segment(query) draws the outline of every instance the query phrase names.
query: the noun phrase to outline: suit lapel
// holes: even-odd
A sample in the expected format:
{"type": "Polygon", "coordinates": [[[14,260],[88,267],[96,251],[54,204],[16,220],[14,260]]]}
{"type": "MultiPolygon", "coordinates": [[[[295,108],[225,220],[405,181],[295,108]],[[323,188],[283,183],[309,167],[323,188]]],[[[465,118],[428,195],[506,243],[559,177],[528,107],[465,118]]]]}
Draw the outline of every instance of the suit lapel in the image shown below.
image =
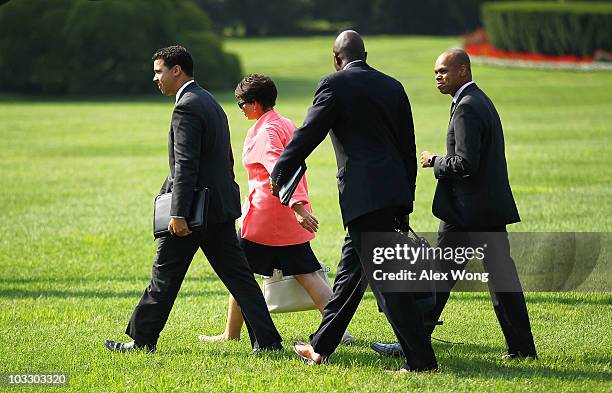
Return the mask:
{"type": "Polygon", "coordinates": [[[195,80],[192,82],[184,88],[179,97],[177,101],[176,99],[176,104],[181,101],[179,100],[184,96],[187,91],[190,91],[196,88],[197,87],[199,87],[195,81],[195,80]]]}
{"type": "Polygon", "coordinates": [[[465,88],[461,93],[457,99],[456,103],[452,102],[451,107],[449,123],[449,125],[452,120],[455,111],[461,101],[466,95],[468,93],[478,88],[475,82],[465,88]]]}
{"type": "Polygon", "coordinates": [[[170,184],[172,184],[174,175],[174,165],[175,161],[174,154],[174,139],[172,122],[171,121],[168,137],[168,156],[170,172],[168,179],[169,179],[170,184]]]}
{"type": "MultiPolygon", "coordinates": [[[[171,119],[168,136],[168,152],[169,166],[170,172],[168,176],[167,180],[165,184],[166,189],[165,192],[169,192],[172,190],[174,174],[175,159],[174,152],[174,137],[172,121],[171,119]]],[[[187,91],[191,91],[199,87],[195,81],[186,86],[183,90],[180,95],[174,106],[176,107],[177,104],[187,91]]]]}

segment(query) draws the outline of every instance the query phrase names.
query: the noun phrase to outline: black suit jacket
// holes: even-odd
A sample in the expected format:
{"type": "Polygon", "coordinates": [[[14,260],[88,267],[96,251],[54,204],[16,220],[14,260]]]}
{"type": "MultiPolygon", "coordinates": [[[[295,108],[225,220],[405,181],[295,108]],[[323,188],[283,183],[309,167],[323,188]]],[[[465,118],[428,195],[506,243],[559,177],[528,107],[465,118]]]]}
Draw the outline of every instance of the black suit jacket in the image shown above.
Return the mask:
{"type": "Polygon", "coordinates": [[[435,158],[434,165],[434,173],[438,181],[432,207],[433,214],[445,222],[474,230],[483,230],[520,221],[518,212],[509,183],[505,154],[504,136],[500,118],[492,101],[473,83],[464,89],[458,99],[450,119],[447,136],[447,156],[435,158]]]}
{"type": "Polygon", "coordinates": [[[235,180],[233,169],[234,164],[227,118],[222,108],[209,92],[193,82],[182,91],[173,112],[168,141],[168,149],[170,173],[159,193],[172,192],[171,216],[188,217],[193,199],[193,195],[195,187],[208,187],[210,192],[210,204],[208,210],[208,223],[213,224],[234,220],[240,216],[240,202],[239,187],[235,180]]]}
{"type": "Polygon", "coordinates": [[[404,214],[412,212],[417,168],[413,120],[409,101],[400,82],[372,68],[364,62],[350,64],[347,69],[329,75],[321,79],[303,125],[296,130],[292,139],[277,162],[271,176],[279,184],[285,184],[292,173],[325,137],[330,130],[338,167],[337,178],[342,216],[345,225],[356,218],[372,211],[389,207],[399,207],[404,214]]]}

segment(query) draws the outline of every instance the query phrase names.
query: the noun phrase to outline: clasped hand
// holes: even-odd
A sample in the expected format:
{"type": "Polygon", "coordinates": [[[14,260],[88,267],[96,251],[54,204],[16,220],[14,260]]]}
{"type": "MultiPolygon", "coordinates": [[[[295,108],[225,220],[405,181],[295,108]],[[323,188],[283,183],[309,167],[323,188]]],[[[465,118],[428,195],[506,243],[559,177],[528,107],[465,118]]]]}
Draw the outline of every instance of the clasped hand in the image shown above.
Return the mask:
{"type": "Polygon", "coordinates": [[[315,216],[309,213],[303,205],[299,204],[294,204],[292,208],[299,224],[305,229],[312,233],[317,232],[319,223],[315,216]]]}
{"type": "Polygon", "coordinates": [[[420,162],[423,168],[431,167],[431,160],[434,155],[434,154],[428,151],[423,151],[420,156],[420,162]]]}
{"type": "Polygon", "coordinates": [[[172,217],[169,222],[168,229],[171,235],[175,235],[181,237],[187,236],[192,233],[187,224],[186,219],[177,217],[172,217]]]}

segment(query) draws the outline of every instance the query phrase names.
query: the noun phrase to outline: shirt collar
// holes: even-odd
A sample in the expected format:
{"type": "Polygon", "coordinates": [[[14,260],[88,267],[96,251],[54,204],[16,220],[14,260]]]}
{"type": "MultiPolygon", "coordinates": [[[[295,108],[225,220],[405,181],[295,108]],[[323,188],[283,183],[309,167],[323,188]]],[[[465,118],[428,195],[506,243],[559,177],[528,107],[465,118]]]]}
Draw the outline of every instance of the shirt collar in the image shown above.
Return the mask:
{"type": "Polygon", "coordinates": [[[363,62],[363,60],[356,60],[352,61],[346,64],[342,69],[343,70],[347,69],[349,66],[358,62],[363,62]]]}
{"type": "Polygon", "coordinates": [[[453,102],[456,104],[459,97],[464,90],[469,86],[475,83],[474,81],[471,81],[464,84],[458,89],[453,98],[453,102]]]}
{"type": "Polygon", "coordinates": [[[178,103],[179,97],[180,99],[181,94],[186,87],[194,81],[195,80],[191,79],[183,84],[179,90],[177,91],[175,99],[175,103],[178,103]]]}

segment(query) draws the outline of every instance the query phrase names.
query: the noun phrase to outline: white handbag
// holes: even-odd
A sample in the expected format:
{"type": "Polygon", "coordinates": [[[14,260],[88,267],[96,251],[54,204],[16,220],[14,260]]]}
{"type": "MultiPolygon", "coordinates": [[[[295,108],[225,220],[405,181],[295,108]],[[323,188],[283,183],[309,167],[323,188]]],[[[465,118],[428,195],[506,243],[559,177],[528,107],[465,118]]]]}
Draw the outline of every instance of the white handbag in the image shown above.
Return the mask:
{"type": "MultiPolygon", "coordinates": [[[[274,269],[272,277],[263,276],[263,293],[268,309],[270,313],[284,313],[317,309],[312,299],[306,291],[298,282],[293,275],[283,276],[282,271],[278,269],[274,269]]],[[[331,287],[327,273],[331,270],[328,267],[321,263],[321,269],[315,272],[323,278],[328,287],[331,287]]]]}

